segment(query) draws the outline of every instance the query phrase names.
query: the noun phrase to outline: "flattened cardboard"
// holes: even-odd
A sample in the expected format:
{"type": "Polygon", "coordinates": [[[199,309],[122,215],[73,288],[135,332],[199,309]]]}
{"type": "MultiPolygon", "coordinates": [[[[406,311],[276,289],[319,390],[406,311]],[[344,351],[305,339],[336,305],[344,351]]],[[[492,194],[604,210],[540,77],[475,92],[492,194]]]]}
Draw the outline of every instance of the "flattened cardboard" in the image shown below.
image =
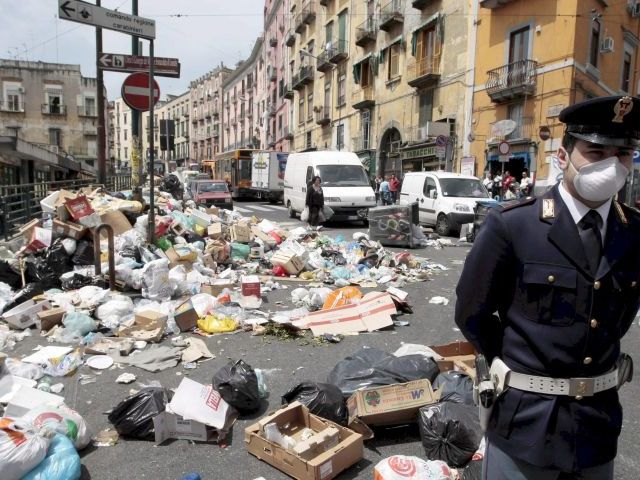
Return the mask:
{"type": "Polygon", "coordinates": [[[191,330],[196,327],[198,318],[199,318],[197,313],[195,310],[191,301],[187,300],[177,307],[174,314],[174,319],[180,330],[182,332],[191,330]]]}
{"type": "Polygon", "coordinates": [[[295,479],[302,480],[329,480],[335,478],[342,472],[362,459],[364,455],[363,439],[361,435],[349,429],[311,414],[307,408],[299,402],[295,402],[280,409],[245,429],[245,444],[249,453],[266,462],[295,479]],[[316,432],[320,432],[330,427],[337,429],[339,433],[339,443],[331,448],[310,459],[305,459],[269,440],[264,437],[264,425],[275,422],[283,434],[298,438],[304,428],[310,428],[316,432]]]}
{"type": "Polygon", "coordinates": [[[67,199],[64,204],[68,211],[72,219],[77,222],[82,218],[91,215],[95,212],[86,196],[82,195],[75,198],[67,199]]]}
{"type": "Polygon", "coordinates": [[[32,236],[34,228],[37,227],[41,227],[42,221],[39,219],[34,219],[29,222],[21,227],[18,231],[26,240],[30,240],[32,236]]]}
{"type": "Polygon", "coordinates": [[[142,312],[136,313],[133,326],[121,328],[117,333],[117,336],[122,337],[132,338],[136,340],[142,340],[150,342],[159,342],[163,336],[168,318],[165,314],[151,310],[147,310],[142,312]]]}
{"type": "MultiPolygon", "coordinates": [[[[109,225],[113,228],[115,237],[121,235],[127,232],[132,229],[132,225],[127,218],[121,211],[117,210],[112,210],[105,212],[100,215],[101,222],[109,225]]],[[[101,235],[106,238],[106,231],[101,235]]]]}
{"type": "Polygon", "coordinates": [[[3,415],[11,417],[21,417],[33,409],[41,405],[47,405],[58,406],[64,403],[64,397],[47,392],[42,391],[35,388],[22,385],[13,396],[11,400],[8,404],[3,415]]]}
{"type": "Polygon", "coordinates": [[[264,243],[272,249],[276,247],[277,244],[275,239],[267,234],[266,234],[260,230],[260,228],[255,225],[251,227],[251,231],[253,235],[257,238],[261,239],[264,243]]]}
{"type": "Polygon", "coordinates": [[[234,284],[231,280],[223,279],[213,279],[210,284],[203,284],[201,287],[201,292],[209,294],[216,297],[220,295],[225,288],[233,289],[234,284]]]}
{"type": "Polygon", "coordinates": [[[436,403],[439,397],[435,395],[429,380],[424,379],[401,384],[397,384],[381,387],[366,389],[355,392],[347,401],[348,415],[348,427],[363,434],[366,439],[372,438],[373,434],[367,425],[391,425],[417,421],[418,410],[423,406],[436,403]]]}
{"type": "Polygon", "coordinates": [[[443,357],[443,359],[437,361],[439,367],[442,372],[453,370],[461,371],[474,379],[476,378],[475,363],[476,351],[472,344],[466,341],[460,341],[442,345],[430,346],[431,349],[443,357]]]}
{"type": "Polygon", "coordinates": [[[397,313],[395,305],[390,295],[385,292],[371,292],[364,295],[358,304],[350,304],[327,310],[312,312],[299,320],[295,321],[294,325],[300,328],[310,328],[314,336],[329,334],[341,334],[366,331],[370,332],[393,325],[392,315],[397,313]]]}
{"type": "Polygon", "coordinates": [[[232,426],[235,421],[235,417],[230,418],[232,421],[222,430],[217,429],[208,426],[195,420],[188,420],[178,415],[168,411],[163,411],[153,419],[156,445],[161,444],[168,439],[182,439],[203,442],[217,443],[225,438],[227,434],[227,429],[232,426]]]}

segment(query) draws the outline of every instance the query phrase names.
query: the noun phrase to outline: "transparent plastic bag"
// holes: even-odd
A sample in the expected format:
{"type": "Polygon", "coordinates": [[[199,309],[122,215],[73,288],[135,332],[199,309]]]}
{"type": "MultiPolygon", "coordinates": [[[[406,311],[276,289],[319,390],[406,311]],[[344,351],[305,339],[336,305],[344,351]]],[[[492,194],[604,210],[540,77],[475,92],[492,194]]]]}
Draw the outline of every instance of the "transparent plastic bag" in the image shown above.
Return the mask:
{"type": "Polygon", "coordinates": [[[83,417],[77,412],[64,404],[61,404],[56,406],[38,405],[22,417],[38,428],[45,426],[67,437],[73,442],[76,449],[80,450],[88,446],[91,441],[92,434],[83,417]]]}
{"type": "Polygon", "coordinates": [[[115,295],[108,301],[97,308],[94,316],[99,319],[104,327],[111,329],[117,328],[120,324],[123,318],[132,313],[134,308],[134,304],[130,298],[122,295],[115,295]]]}
{"type": "Polygon", "coordinates": [[[303,222],[307,222],[309,219],[310,214],[308,206],[307,208],[306,206],[302,212],[301,211],[300,220],[303,222]]]}
{"type": "Polygon", "coordinates": [[[142,293],[143,297],[153,300],[163,301],[167,301],[171,299],[172,291],[172,287],[169,281],[169,262],[165,259],[158,259],[150,262],[145,265],[142,270],[142,293]]]}
{"type": "Polygon", "coordinates": [[[62,319],[62,323],[67,331],[77,336],[82,337],[87,334],[96,330],[97,326],[95,320],[88,315],[80,312],[68,312],[70,313],[65,313],[62,319]]]}
{"type": "Polygon", "coordinates": [[[5,361],[5,366],[8,371],[12,375],[23,378],[34,380],[38,380],[44,376],[44,371],[42,367],[38,365],[26,363],[19,360],[11,358],[7,358],[5,361]]]}

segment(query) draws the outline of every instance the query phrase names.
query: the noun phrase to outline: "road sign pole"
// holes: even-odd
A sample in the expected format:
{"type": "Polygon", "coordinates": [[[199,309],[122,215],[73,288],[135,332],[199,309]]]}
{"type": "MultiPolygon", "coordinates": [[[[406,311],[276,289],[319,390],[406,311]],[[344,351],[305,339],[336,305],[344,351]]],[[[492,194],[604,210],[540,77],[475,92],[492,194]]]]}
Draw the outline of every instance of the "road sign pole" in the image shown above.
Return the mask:
{"type": "MultiPolygon", "coordinates": [[[[98,183],[106,186],[107,173],[106,164],[105,114],[104,107],[105,100],[104,97],[103,74],[100,68],[97,66],[96,76],[97,84],[97,149],[98,183]]],[[[102,49],[102,28],[96,26],[95,30],[96,38],[96,57],[97,65],[99,62],[99,53],[102,49]]],[[[96,0],[96,6],[100,7],[102,0],[96,0]]]]}
{"type": "Polygon", "coordinates": [[[154,190],[155,176],[154,141],[155,133],[154,109],[155,97],[154,66],[154,40],[150,40],[149,85],[149,111],[150,133],[149,145],[150,147],[150,173],[149,177],[150,181],[150,208],[148,216],[149,227],[148,234],[149,244],[155,244],[155,194],[154,190]]]}
{"type": "MultiPolygon", "coordinates": [[[[142,140],[141,133],[143,130],[141,123],[142,123],[142,114],[137,110],[131,108],[132,132],[133,149],[137,149],[138,153],[138,164],[132,166],[133,192],[134,200],[142,201],[143,156],[142,151],[142,140]],[[134,174],[133,169],[134,167],[137,170],[134,174]]],[[[140,53],[138,47],[139,37],[135,36],[132,36],[132,54],[137,55],[140,53]]],[[[132,0],[132,14],[138,16],[138,0],[132,0]]]]}

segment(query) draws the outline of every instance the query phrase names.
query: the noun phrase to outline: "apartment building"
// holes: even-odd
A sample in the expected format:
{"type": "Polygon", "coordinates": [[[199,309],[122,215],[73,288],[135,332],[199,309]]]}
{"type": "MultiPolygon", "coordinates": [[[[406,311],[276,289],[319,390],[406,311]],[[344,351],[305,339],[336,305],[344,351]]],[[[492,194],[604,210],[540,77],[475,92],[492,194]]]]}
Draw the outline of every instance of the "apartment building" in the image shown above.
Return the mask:
{"type": "Polygon", "coordinates": [[[183,115],[189,119],[189,125],[183,133],[187,135],[191,145],[189,155],[191,162],[200,164],[204,161],[210,161],[214,159],[215,155],[223,151],[222,129],[223,121],[223,108],[222,92],[224,83],[233,70],[221,64],[206,74],[191,82],[189,91],[190,103],[190,109],[183,115]]]}
{"type": "Polygon", "coordinates": [[[97,170],[97,79],[82,77],[80,65],[75,65],[0,59],[0,182],[4,184],[31,183],[95,175],[97,170]]]}
{"type": "Polygon", "coordinates": [[[249,57],[238,64],[233,72],[228,75],[222,86],[223,112],[223,151],[228,151],[245,148],[252,148],[257,149],[266,148],[268,121],[271,110],[265,97],[267,89],[266,84],[265,66],[263,55],[263,38],[259,37],[256,41],[249,57]]]}
{"type": "Polygon", "coordinates": [[[564,127],[558,120],[558,115],[563,108],[573,103],[597,96],[626,94],[639,95],[638,57],[640,10],[635,1],[604,2],[597,0],[567,0],[560,2],[549,0],[483,0],[478,3],[477,39],[475,47],[476,66],[475,71],[473,106],[470,116],[469,153],[468,162],[475,172],[508,170],[519,179],[523,169],[528,169],[540,185],[555,182],[560,172],[555,164],[554,155],[560,145],[564,127]],[[509,152],[501,158],[497,146],[502,142],[508,142],[509,152]],[[543,15],[539,12],[554,12],[555,16],[543,15]]]}
{"type": "Polygon", "coordinates": [[[133,151],[132,120],[132,111],[120,97],[108,103],[107,126],[107,139],[108,157],[114,166],[116,171],[124,172],[131,168],[131,156],[133,151]]]}

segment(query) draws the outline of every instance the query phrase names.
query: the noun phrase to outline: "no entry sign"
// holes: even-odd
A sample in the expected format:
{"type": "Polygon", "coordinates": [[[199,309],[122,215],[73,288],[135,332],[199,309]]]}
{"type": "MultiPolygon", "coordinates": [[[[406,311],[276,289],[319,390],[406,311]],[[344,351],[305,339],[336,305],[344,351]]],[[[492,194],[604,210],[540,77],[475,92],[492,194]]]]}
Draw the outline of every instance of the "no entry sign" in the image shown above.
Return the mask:
{"type": "MultiPolygon", "coordinates": [[[[121,93],[123,100],[130,108],[141,111],[148,111],[150,108],[149,99],[150,93],[149,84],[150,76],[146,73],[140,72],[129,75],[125,80],[122,86],[121,93]]],[[[154,78],[153,85],[153,102],[154,106],[158,102],[160,95],[160,89],[158,84],[154,78]]]]}

